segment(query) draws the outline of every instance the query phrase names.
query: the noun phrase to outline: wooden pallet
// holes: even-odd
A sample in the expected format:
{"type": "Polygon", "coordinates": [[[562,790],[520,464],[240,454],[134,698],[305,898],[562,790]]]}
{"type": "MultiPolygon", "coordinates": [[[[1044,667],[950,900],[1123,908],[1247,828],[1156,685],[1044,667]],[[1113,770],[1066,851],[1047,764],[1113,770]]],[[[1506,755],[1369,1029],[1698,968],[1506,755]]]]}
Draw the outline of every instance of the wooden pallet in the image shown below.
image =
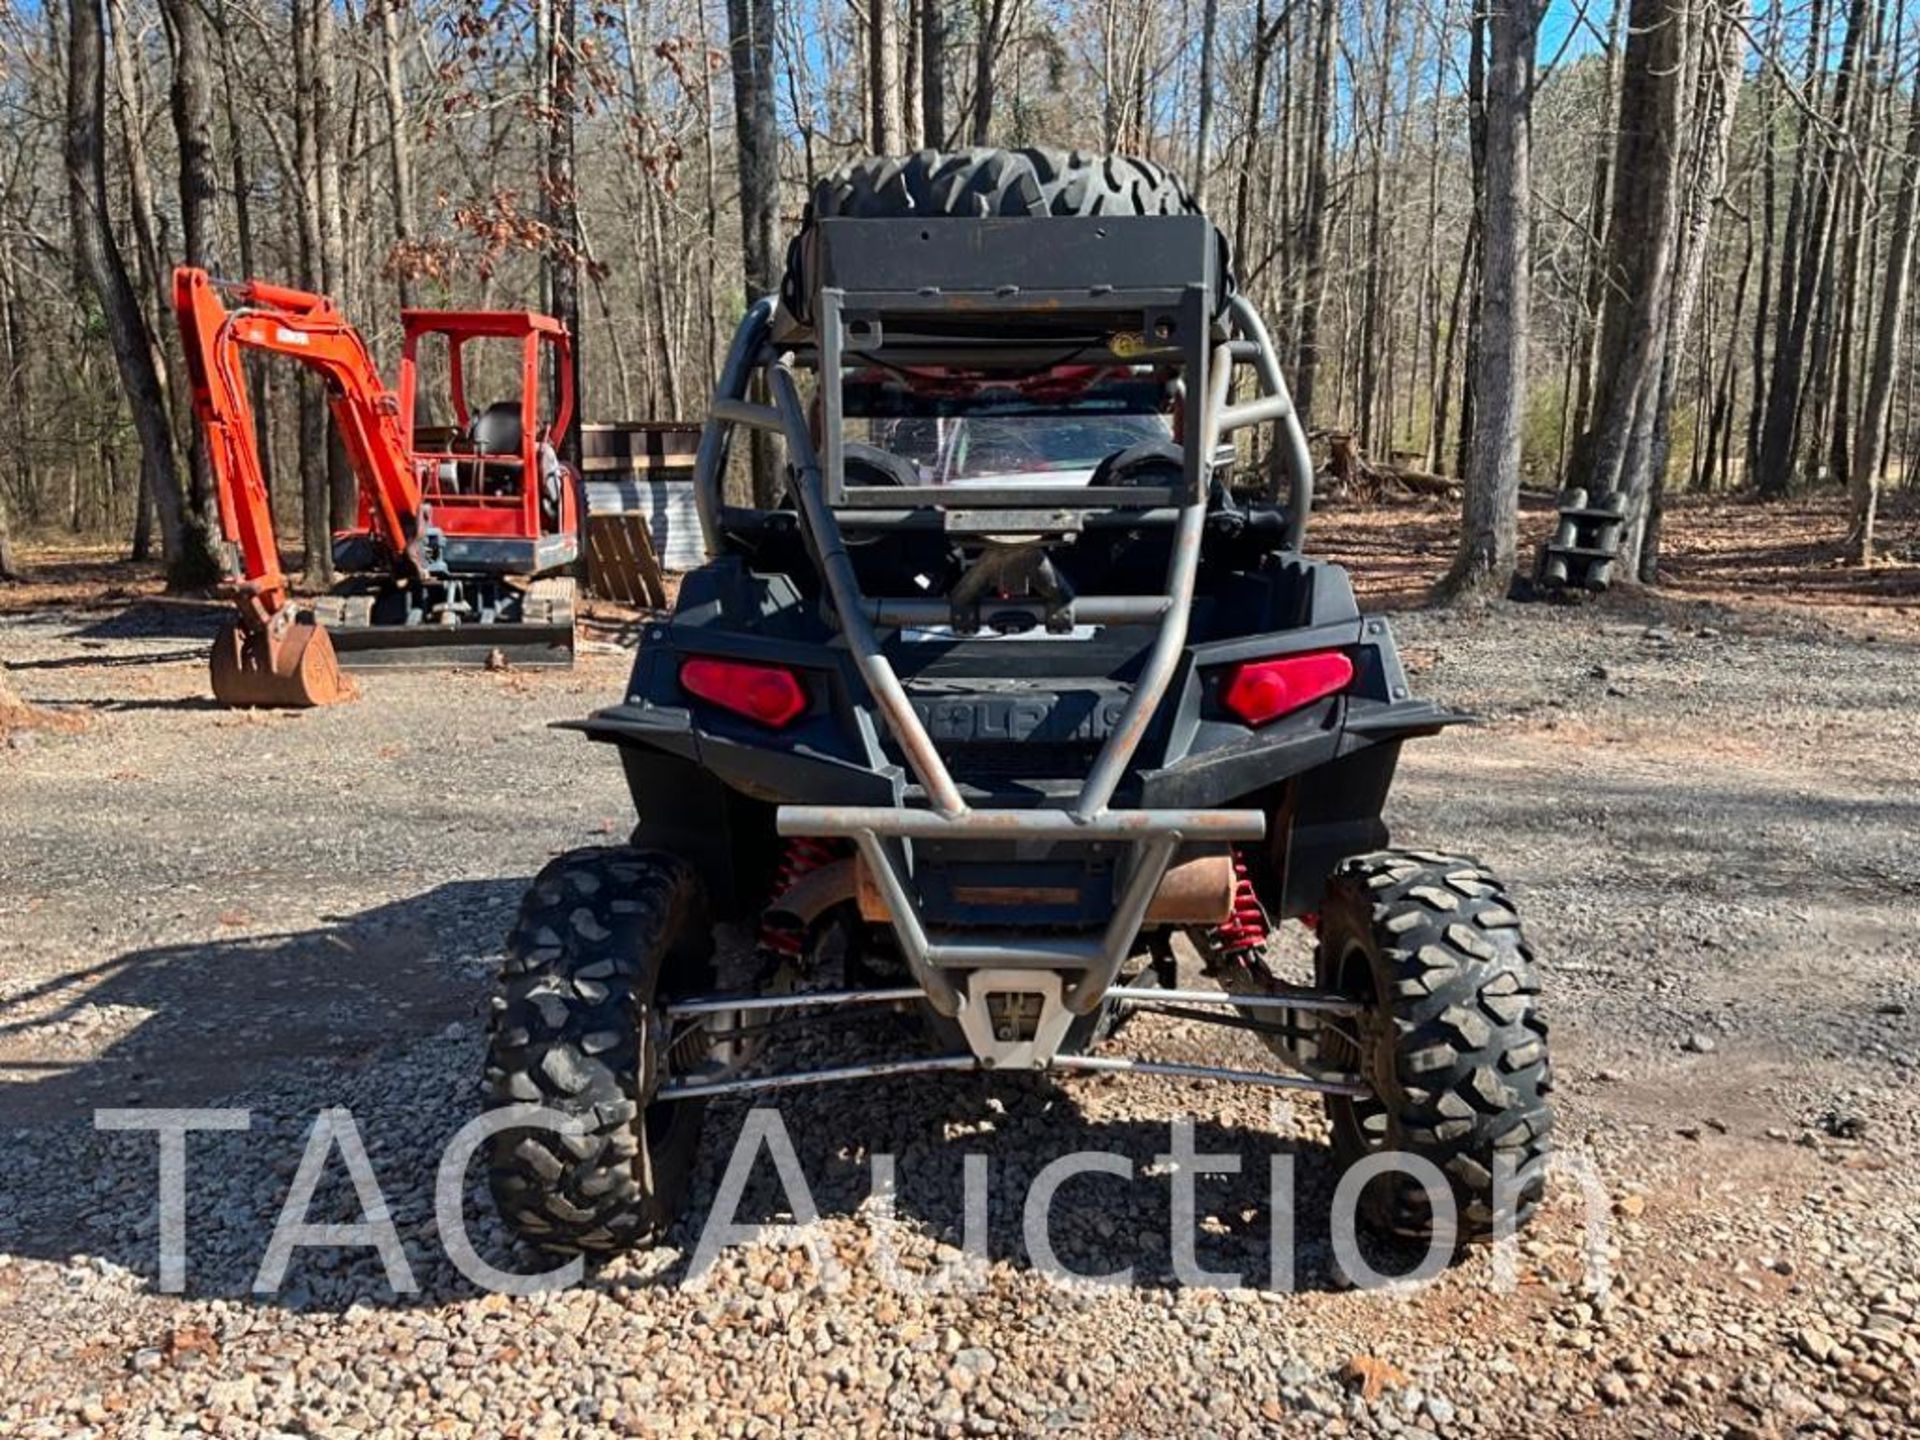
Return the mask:
{"type": "Polygon", "coordinates": [[[586,521],[588,588],[594,595],[621,603],[652,609],[664,608],[667,602],[664,579],[644,515],[632,511],[589,515],[586,521]]]}

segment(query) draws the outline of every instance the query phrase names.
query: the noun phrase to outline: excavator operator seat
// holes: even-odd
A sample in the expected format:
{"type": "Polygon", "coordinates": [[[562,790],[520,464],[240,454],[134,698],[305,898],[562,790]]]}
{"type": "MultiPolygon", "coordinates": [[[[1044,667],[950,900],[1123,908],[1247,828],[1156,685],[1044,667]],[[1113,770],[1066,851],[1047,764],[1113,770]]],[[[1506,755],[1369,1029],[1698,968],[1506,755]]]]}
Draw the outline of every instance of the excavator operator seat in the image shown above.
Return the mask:
{"type": "Polygon", "coordinates": [[[521,405],[518,399],[494,403],[477,412],[470,423],[469,436],[475,454],[485,455],[518,456],[522,445],[521,405]]]}

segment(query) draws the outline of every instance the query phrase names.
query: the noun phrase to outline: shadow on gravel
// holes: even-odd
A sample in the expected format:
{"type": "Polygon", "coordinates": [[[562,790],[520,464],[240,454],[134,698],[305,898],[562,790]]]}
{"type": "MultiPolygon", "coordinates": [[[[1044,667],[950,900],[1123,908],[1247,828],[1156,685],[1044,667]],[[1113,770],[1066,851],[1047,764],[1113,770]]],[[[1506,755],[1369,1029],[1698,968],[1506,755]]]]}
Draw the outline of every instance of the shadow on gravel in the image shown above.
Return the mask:
{"type": "Polygon", "coordinates": [[[8,669],[14,671],[85,669],[108,669],[145,666],[206,659],[204,647],[159,653],[111,654],[90,650],[81,654],[46,659],[8,661],[8,669]]]}
{"type": "MultiPolygon", "coordinates": [[[[96,1106],[245,1104],[246,1096],[290,1067],[363,1064],[381,1047],[404,1042],[475,1011],[480,971],[474,961],[495,954],[524,885],[518,880],[458,881],[306,930],[137,949],[20,990],[0,990],[0,1077],[17,1067],[59,1072],[27,1084],[0,1081],[0,1126],[87,1117],[96,1106]]],[[[236,927],[255,923],[243,904],[221,918],[236,927]]],[[[244,902],[265,911],[270,899],[244,902]]]]}
{"type": "MultiPolygon", "coordinates": [[[[248,1111],[247,1131],[193,1133],[187,1141],[188,1296],[227,1296],[294,1311],[429,1307],[477,1293],[448,1259],[434,1216],[434,1180],[447,1140],[480,1111],[487,979],[524,880],[458,882],[302,932],[131,951],[49,985],[0,995],[0,1252],[89,1267],[139,1289],[157,1283],[158,1143],[153,1135],[97,1132],[91,1122],[96,1107],[226,1107],[248,1111]],[[318,1112],[333,1106],[350,1111],[407,1253],[414,1291],[395,1293],[372,1247],[301,1248],[276,1294],[252,1290],[318,1112]]],[[[1143,1088],[1140,1119],[1091,1118],[1082,1097],[1105,1113],[1125,1087],[1110,1080],[999,1079],[965,1076],[848,1086],[780,1096],[777,1107],[821,1216],[859,1216],[872,1199],[871,1155],[895,1156],[897,1242],[907,1272],[933,1266],[935,1248],[964,1243],[966,1156],[986,1159],[990,1257],[1029,1268],[1021,1221],[1032,1179],[1047,1163],[1081,1151],[1119,1159],[1131,1176],[1087,1174],[1066,1181],[1051,1204],[1051,1235],[1061,1265],[1081,1275],[1132,1267],[1135,1286],[1178,1285],[1170,1251],[1169,1106],[1193,1106],[1197,1151],[1238,1157],[1240,1173],[1199,1178],[1199,1264],[1269,1285],[1271,1160],[1292,1157],[1295,1288],[1334,1288],[1327,1213],[1336,1177],[1329,1154],[1276,1104],[1276,1129],[1217,1118],[1229,1095],[1212,1087],[1143,1088]]],[[[583,1283],[600,1288],[670,1288],[682,1282],[749,1105],[729,1101],[710,1108],[691,1205],[660,1252],[591,1271],[583,1283]]],[[[549,1263],[516,1248],[492,1212],[476,1162],[467,1172],[465,1219],[478,1252],[503,1269],[533,1273],[549,1263]]],[[[305,1218],[312,1223],[359,1223],[365,1215],[336,1150],[305,1218]]],[[[784,1220],[793,1202],[762,1152],[735,1217],[742,1225],[784,1220]]],[[[725,1250],[713,1282],[723,1294],[766,1257],[725,1250]]],[[[872,1247],[865,1219],[830,1236],[843,1257],[872,1247]]],[[[1383,1272],[1408,1269],[1415,1255],[1375,1256],[1383,1272]]],[[[820,1063],[812,1039],[793,1064],[820,1063]]],[[[901,1043],[919,1040],[902,1020],[901,1043]]]]}
{"type": "Polygon", "coordinates": [[[110,713],[149,711],[158,712],[184,712],[229,711],[232,707],[223,705],[209,696],[181,696],[168,698],[138,699],[119,698],[107,699],[81,699],[62,702],[72,707],[110,713]]]}
{"type": "Polygon", "coordinates": [[[147,600],[137,603],[81,626],[73,632],[77,639],[120,640],[170,638],[210,640],[232,612],[229,604],[222,602],[164,601],[147,600]]]}

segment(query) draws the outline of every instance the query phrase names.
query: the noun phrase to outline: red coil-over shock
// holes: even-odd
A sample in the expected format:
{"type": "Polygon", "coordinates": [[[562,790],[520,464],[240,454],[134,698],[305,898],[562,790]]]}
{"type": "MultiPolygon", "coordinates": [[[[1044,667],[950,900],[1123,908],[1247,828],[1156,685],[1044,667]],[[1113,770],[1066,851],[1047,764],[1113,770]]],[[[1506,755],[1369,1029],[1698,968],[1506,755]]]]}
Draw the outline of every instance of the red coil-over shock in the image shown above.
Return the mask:
{"type": "Polygon", "coordinates": [[[777,908],[781,900],[803,877],[841,858],[843,846],[838,841],[817,837],[788,837],[772,888],[768,908],[763,912],[757,936],[759,948],[787,960],[799,959],[805,944],[805,935],[801,926],[777,908]]]}
{"type": "Polygon", "coordinates": [[[1231,914],[1226,920],[1208,931],[1211,948],[1218,960],[1241,963],[1258,956],[1267,946],[1270,928],[1267,915],[1253,887],[1244,857],[1237,846],[1232,852],[1235,886],[1231,914]]]}

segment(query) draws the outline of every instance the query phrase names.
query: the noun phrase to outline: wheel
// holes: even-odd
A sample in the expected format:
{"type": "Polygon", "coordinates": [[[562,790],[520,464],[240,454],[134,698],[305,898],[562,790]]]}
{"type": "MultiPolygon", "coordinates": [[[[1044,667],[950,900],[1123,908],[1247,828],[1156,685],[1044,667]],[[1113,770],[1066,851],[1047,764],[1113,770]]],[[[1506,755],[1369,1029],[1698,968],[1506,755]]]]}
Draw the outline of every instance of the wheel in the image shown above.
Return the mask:
{"type": "MultiPolygon", "coordinates": [[[[1452,1192],[1458,1220],[1455,1243],[1486,1240],[1504,1223],[1525,1224],[1541,1200],[1551,1125],[1547,1024],[1538,1011],[1532,954],[1500,881],[1475,859],[1389,850],[1348,859],[1333,874],[1321,913],[1317,964],[1322,984],[1363,1001],[1367,1008],[1352,1029],[1328,1025],[1320,1055],[1326,1067],[1363,1075],[1375,1092],[1369,1098],[1327,1097],[1334,1147],[1343,1168],[1379,1150],[1422,1156],[1440,1170],[1452,1192]],[[1502,1164],[1512,1164],[1512,1181],[1496,1194],[1495,1175],[1502,1164]]],[[[1411,1175],[1391,1170],[1368,1184],[1361,1197],[1361,1218],[1375,1229],[1424,1240],[1437,1233],[1425,1191],[1411,1175]]]]}
{"type": "Polygon", "coordinates": [[[662,996],[703,991],[713,984],[712,943],[702,886],[693,869],[672,855],[609,846],[571,852],[546,865],[523,900],[492,1007],[486,1086],[489,1108],[522,1103],[540,1104],[585,1122],[584,1135],[565,1138],[543,1129],[508,1129],[492,1138],[488,1158],[491,1189],[502,1216],[521,1238],[549,1253],[607,1255],[653,1243],[664,1233],[685,1201],[699,1138],[703,1101],[652,1102],[665,1068],[651,1019],[662,996]]]}
{"type": "Polygon", "coordinates": [[[815,184],[805,218],[898,218],[1014,216],[1177,215],[1197,213],[1195,200],[1171,171],[1142,159],[1033,148],[1006,150],[981,148],[955,152],[924,150],[906,157],[866,157],[840,167],[815,184]]]}

